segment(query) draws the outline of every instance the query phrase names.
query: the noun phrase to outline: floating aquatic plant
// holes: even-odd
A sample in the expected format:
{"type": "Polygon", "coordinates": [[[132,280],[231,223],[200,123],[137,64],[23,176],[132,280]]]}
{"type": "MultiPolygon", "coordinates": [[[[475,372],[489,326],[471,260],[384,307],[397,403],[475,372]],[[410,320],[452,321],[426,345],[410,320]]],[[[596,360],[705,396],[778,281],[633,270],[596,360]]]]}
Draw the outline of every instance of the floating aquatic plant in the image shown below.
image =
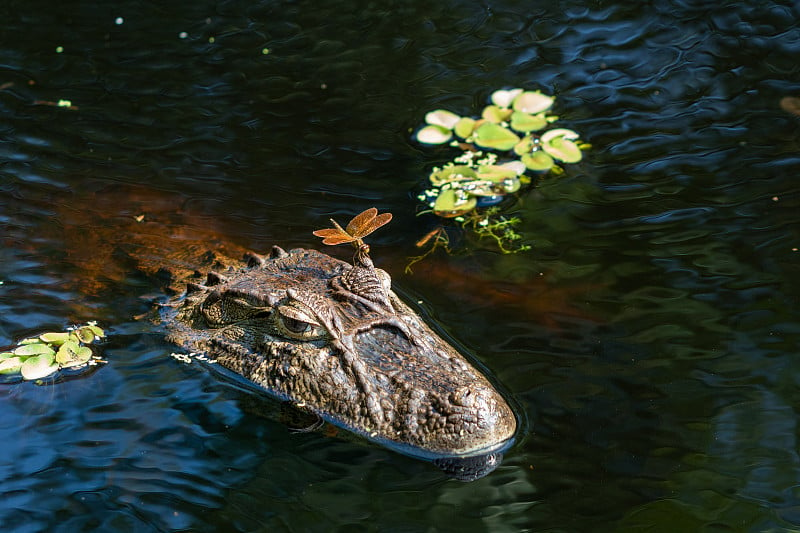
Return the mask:
{"type": "MultiPolygon", "coordinates": [[[[582,150],[589,147],[579,140],[579,134],[572,130],[563,128],[552,128],[558,117],[550,113],[555,99],[538,91],[527,91],[517,89],[495,91],[491,96],[491,103],[485,107],[478,118],[464,117],[440,108],[425,115],[426,124],[416,132],[416,140],[423,144],[436,145],[449,143],[463,152],[443,166],[433,168],[428,178],[431,186],[418,196],[438,217],[455,219],[479,235],[493,238],[505,254],[528,249],[525,245],[516,246],[521,237],[511,229],[519,220],[512,217],[504,217],[498,209],[481,212],[481,208],[497,205],[508,195],[516,192],[532,181],[530,174],[560,173],[562,164],[576,163],[582,159],[582,150]]],[[[434,246],[442,240],[433,239],[434,246]]]]}
{"type": "MultiPolygon", "coordinates": [[[[520,241],[524,238],[514,228],[522,221],[518,217],[501,214],[499,206],[492,206],[485,209],[472,211],[457,219],[462,227],[474,234],[480,239],[490,239],[494,241],[498,250],[505,254],[515,253],[529,250],[530,246],[520,241]]],[[[452,253],[452,248],[447,230],[443,225],[439,225],[416,242],[416,247],[422,249],[427,248],[421,255],[410,257],[405,269],[406,273],[411,273],[413,265],[422,260],[439,248],[443,248],[448,253],[452,253]]]]}
{"type": "Polygon", "coordinates": [[[105,338],[105,332],[94,323],[90,321],[87,325],[73,328],[64,332],[47,332],[35,337],[26,338],[19,342],[17,346],[11,350],[0,353],[0,374],[20,374],[24,380],[37,380],[48,376],[64,368],[77,368],[99,362],[89,345],[97,339],[105,338]]]}

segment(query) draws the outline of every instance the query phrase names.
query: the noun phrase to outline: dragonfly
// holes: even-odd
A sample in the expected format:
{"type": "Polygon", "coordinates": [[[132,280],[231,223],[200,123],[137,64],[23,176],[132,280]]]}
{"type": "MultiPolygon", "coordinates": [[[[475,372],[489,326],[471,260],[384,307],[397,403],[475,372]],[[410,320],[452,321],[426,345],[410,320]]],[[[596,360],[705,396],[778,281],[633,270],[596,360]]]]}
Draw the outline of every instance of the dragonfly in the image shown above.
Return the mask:
{"type": "Polygon", "coordinates": [[[330,219],[335,228],[329,228],[313,231],[315,236],[323,238],[323,244],[330,245],[353,243],[354,247],[360,252],[365,254],[369,252],[369,246],[363,242],[363,238],[389,222],[392,218],[392,214],[387,212],[379,214],[377,209],[373,207],[365,210],[357,215],[347,224],[346,228],[342,228],[335,220],[330,219]]]}

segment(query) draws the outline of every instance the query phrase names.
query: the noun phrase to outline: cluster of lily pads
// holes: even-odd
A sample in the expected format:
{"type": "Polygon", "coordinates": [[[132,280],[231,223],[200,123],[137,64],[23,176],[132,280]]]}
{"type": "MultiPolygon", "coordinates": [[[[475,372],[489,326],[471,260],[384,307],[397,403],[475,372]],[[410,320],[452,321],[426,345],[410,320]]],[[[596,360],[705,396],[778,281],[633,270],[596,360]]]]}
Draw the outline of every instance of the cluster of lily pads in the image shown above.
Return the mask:
{"type": "Polygon", "coordinates": [[[426,125],[417,131],[416,138],[421,143],[435,145],[449,143],[462,149],[463,153],[442,167],[433,169],[429,177],[431,187],[420,195],[420,199],[428,204],[436,215],[447,218],[463,216],[478,207],[498,204],[506,195],[519,191],[521,185],[531,182],[525,174],[529,171],[539,173],[560,169],[560,163],[575,163],[581,160],[583,146],[576,131],[563,128],[548,129],[559,117],[549,114],[555,99],[538,91],[527,91],[517,89],[495,91],[491,96],[491,104],[484,108],[479,118],[462,117],[449,111],[440,109],[428,113],[425,118],[426,125]]]}
{"type": "Polygon", "coordinates": [[[94,323],[90,321],[87,325],[73,328],[64,332],[47,332],[35,337],[26,338],[19,342],[17,347],[12,350],[0,353],[0,374],[20,374],[24,380],[37,380],[48,376],[64,368],[77,368],[98,361],[89,345],[96,340],[105,337],[105,332],[94,323]]]}

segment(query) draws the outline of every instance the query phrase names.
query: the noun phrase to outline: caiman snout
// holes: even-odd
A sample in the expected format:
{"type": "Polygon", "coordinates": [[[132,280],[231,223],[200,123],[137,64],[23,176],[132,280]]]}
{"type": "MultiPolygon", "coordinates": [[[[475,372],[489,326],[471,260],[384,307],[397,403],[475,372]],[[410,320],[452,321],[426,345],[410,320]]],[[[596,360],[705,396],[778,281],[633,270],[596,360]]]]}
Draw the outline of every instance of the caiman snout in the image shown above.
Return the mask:
{"type": "Polygon", "coordinates": [[[452,445],[452,452],[457,455],[471,455],[503,448],[513,437],[516,430],[516,418],[503,397],[495,389],[483,384],[475,383],[461,386],[448,395],[453,410],[447,417],[449,426],[459,429],[452,445]]]}
{"type": "Polygon", "coordinates": [[[450,394],[450,400],[454,405],[473,408],[474,407],[480,408],[487,405],[496,394],[494,390],[477,385],[471,386],[461,386],[450,394]]]}

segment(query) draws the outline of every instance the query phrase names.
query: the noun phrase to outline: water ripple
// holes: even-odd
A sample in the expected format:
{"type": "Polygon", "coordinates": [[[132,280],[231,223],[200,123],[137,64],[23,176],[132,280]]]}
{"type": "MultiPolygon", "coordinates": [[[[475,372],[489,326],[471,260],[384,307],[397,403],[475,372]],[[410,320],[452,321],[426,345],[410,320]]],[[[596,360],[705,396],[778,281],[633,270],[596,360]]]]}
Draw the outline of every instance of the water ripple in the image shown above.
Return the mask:
{"type": "MultiPolygon", "coordinates": [[[[0,518],[6,528],[22,531],[253,530],[270,526],[285,530],[384,529],[613,531],[661,526],[790,529],[799,526],[796,445],[798,310],[797,273],[800,121],[777,105],[784,96],[797,96],[798,8],[787,3],[750,1],[722,5],[676,0],[646,5],[573,1],[539,4],[519,0],[373,3],[197,2],[188,5],[84,2],[79,5],[13,0],[4,4],[0,52],[0,223],[0,340],[5,346],[28,334],[98,317],[109,326],[108,365],[88,376],[52,385],[3,384],[0,429],[6,460],[0,464],[0,518]],[[395,212],[394,228],[371,243],[382,263],[506,386],[524,421],[518,444],[495,474],[471,484],[451,484],[428,465],[356,441],[290,432],[280,423],[257,415],[242,397],[201,369],[176,364],[158,330],[129,318],[146,312],[157,285],[132,266],[126,245],[149,231],[182,242],[194,235],[267,249],[267,244],[310,245],[310,230],[374,205],[395,212]],[[496,87],[541,89],[557,96],[556,113],[594,146],[583,161],[558,179],[543,179],[512,207],[530,254],[438,258],[427,280],[399,275],[427,221],[414,216],[413,190],[445,152],[420,148],[408,139],[426,111],[440,107],[473,114],[496,87]],[[117,246],[102,246],[94,236],[116,234],[117,246]],[[120,226],[142,214],[146,223],[120,226]]],[[[155,242],[147,252],[164,253],[155,242]]]]}

